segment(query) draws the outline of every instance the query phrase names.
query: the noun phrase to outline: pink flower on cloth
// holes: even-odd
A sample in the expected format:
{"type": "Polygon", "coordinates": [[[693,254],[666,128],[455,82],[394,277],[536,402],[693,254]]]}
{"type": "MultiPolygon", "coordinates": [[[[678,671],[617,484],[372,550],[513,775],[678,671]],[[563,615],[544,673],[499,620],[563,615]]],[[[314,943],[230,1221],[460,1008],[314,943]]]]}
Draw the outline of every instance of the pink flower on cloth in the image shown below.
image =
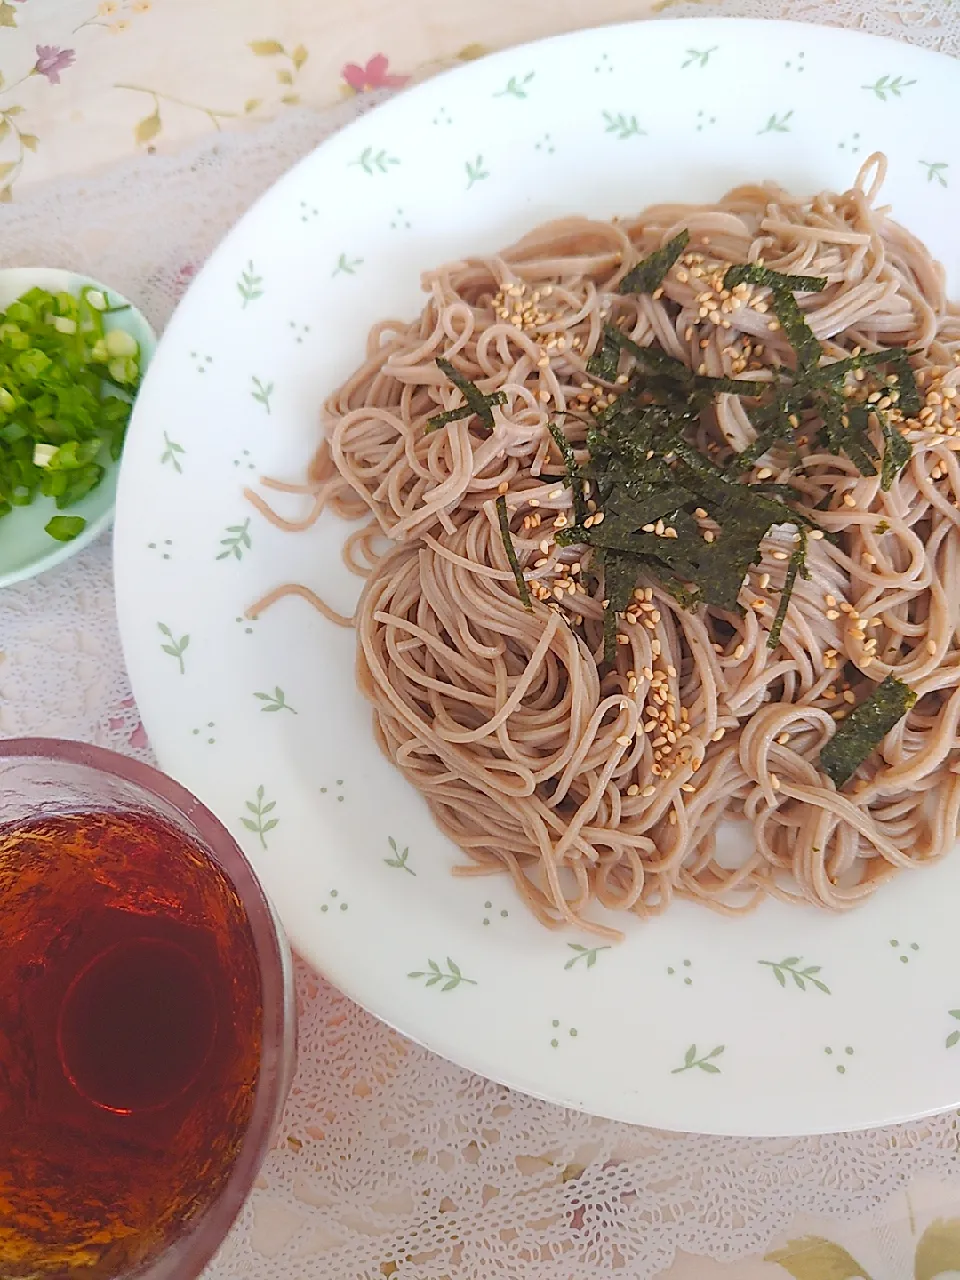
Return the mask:
{"type": "Polygon", "coordinates": [[[60,84],[60,79],[59,73],[72,65],[75,60],[75,51],[68,49],[61,49],[56,46],[36,45],[37,60],[31,74],[38,74],[46,77],[51,84],[60,84]]]}
{"type": "Polygon", "coordinates": [[[354,92],[361,93],[384,88],[401,88],[409,81],[409,76],[390,74],[388,68],[389,64],[386,55],[379,53],[369,59],[364,67],[350,62],[344,66],[341,73],[343,79],[354,92]]]}

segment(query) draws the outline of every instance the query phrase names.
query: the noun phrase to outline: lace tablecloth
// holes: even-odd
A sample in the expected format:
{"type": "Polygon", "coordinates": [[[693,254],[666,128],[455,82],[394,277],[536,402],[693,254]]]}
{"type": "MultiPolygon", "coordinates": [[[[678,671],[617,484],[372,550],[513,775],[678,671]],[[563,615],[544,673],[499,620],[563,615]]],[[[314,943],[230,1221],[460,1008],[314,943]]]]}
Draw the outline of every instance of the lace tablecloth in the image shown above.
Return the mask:
{"type": "MultiPolygon", "coordinates": [[[[279,1136],[241,1218],[208,1274],[210,1280],[404,1280],[593,1280],[608,1276],[681,1280],[773,1280],[788,1273],[802,1280],[904,1280],[960,1271],[960,1124],[955,1116],[854,1135],[774,1141],[662,1134],[579,1115],[508,1091],[440,1060],[377,1022],[300,966],[301,1064],[279,1136]]],[[[292,104],[271,122],[206,138],[190,152],[145,154],[102,176],[17,186],[17,201],[0,210],[0,263],[63,265],[101,277],[140,301],[160,326],[199,264],[228,226],[272,180],[318,141],[394,87],[382,82],[321,113],[292,104]]],[[[124,669],[114,620],[110,549],[104,542],[39,580],[5,591],[0,599],[0,732],[81,738],[150,758],[124,669]]],[[[729,0],[708,10],[753,16],[788,16],[860,27],[960,54],[960,6],[953,0],[729,0]]],[[[498,43],[571,25],[572,6],[537,2],[522,7],[495,3],[498,43]]],[[[472,37],[476,5],[449,3],[441,35],[432,27],[434,65],[472,37]]],[[[271,12],[320,11],[343,24],[348,10],[397,26],[408,8],[290,1],[271,12]]],[[[33,9],[42,36],[40,12],[79,7],[71,0],[0,0],[0,29],[33,9]]],[[[605,0],[591,18],[625,16],[637,7],[605,0]]],[[[706,5],[662,5],[674,16],[708,13],[706,5]]],[[[364,44],[381,48],[379,27],[364,44]]]]}

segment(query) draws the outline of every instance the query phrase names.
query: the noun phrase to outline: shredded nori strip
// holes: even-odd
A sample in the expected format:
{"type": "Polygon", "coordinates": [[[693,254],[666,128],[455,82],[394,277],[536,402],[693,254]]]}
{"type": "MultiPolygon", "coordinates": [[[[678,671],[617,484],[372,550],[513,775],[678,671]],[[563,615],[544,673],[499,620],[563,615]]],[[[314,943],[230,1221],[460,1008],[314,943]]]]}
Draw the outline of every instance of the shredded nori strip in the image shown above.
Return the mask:
{"type": "Polygon", "coordinates": [[[760,543],[774,524],[813,524],[809,519],[786,504],[786,487],[749,485],[720,469],[684,438],[683,430],[694,422],[682,401],[676,406],[630,404],[624,396],[600,416],[588,439],[591,460],[587,473],[595,480],[603,505],[603,521],[569,527],[556,534],[559,545],[585,544],[604,554],[632,559],[634,581],[642,571],[657,577],[684,604],[709,604],[742,614],[738,598],[746,573],[761,559],[760,543]],[[708,543],[692,513],[699,508],[707,510],[721,526],[721,535],[708,543]],[[662,519],[671,536],[660,536],[651,527],[662,519]]]}
{"type": "Polygon", "coordinates": [[[506,554],[516,582],[519,595],[524,606],[528,610],[532,610],[532,603],[528,587],[519,564],[512,538],[505,496],[500,494],[496,501],[496,507],[501,535],[506,554]]]}
{"type": "Polygon", "coordinates": [[[807,579],[810,573],[806,568],[807,537],[805,531],[801,529],[798,543],[790,557],[776,615],[767,640],[767,647],[772,650],[778,646],[788,607],[799,574],[807,579]]]}
{"type": "Polygon", "coordinates": [[[889,421],[886,415],[878,415],[885,443],[881,471],[881,489],[889,492],[896,477],[912,456],[912,448],[910,442],[889,421]]]}
{"type": "Polygon", "coordinates": [[[684,229],[663,246],[643,259],[622,278],[619,288],[622,293],[651,293],[659,288],[670,269],[676,263],[691,238],[689,231],[684,229]]]}
{"type": "Polygon", "coordinates": [[[615,381],[618,371],[621,347],[614,339],[613,334],[620,332],[607,323],[604,327],[600,342],[594,353],[587,362],[586,367],[587,372],[592,376],[610,383],[615,381]]]}
{"type": "Polygon", "coordinates": [[[572,491],[574,515],[576,521],[579,525],[588,514],[582,479],[572,446],[563,432],[555,423],[550,423],[548,429],[564,460],[566,484],[572,491]]]}
{"type": "Polygon", "coordinates": [[[604,614],[603,626],[604,646],[604,660],[610,664],[615,660],[618,628],[617,618],[628,606],[632,598],[637,575],[636,564],[630,557],[604,551],[600,557],[604,572],[604,590],[607,603],[604,614]]]}
{"type": "Polygon", "coordinates": [[[827,285],[826,277],[786,275],[752,264],[729,267],[724,277],[724,287],[729,290],[741,283],[770,287],[774,313],[796,356],[798,373],[816,369],[823,349],[814,335],[794,297],[794,292],[821,292],[827,285]]]}
{"type": "Polygon", "coordinates": [[[724,288],[731,289],[741,283],[749,283],[762,287],[769,287],[772,291],[803,292],[822,292],[828,283],[826,277],[810,275],[795,275],[778,272],[756,263],[729,266],[724,279],[724,288]]]}
{"type": "Polygon", "coordinates": [[[897,387],[899,391],[898,406],[905,415],[912,416],[919,413],[924,405],[918,390],[914,373],[909,363],[909,354],[904,348],[892,348],[887,352],[888,360],[897,378],[897,387]]]}
{"type": "Polygon", "coordinates": [[[492,405],[504,405],[507,401],[506,393],[499,391],[485,396],[474,383],[459,372],[453,364],[444,358],[436,358],[436,364],[457,387],[461,391],[465,402],[463,406],[428,418],[427,431],[431,432],[439,429],[451,422],[469,417],[476,414],[491,432],[494,428],[492,405]]]}
{"type": "MultiPolygon", "coordinates": [[[[910,445],[875,404],[850,404],[844,393],[846,376],[859,370],[887,370],[891,398],[908,415],[919,411],[920,400],[906,348],[861,353],[821,366],[822,349],[794,295],[824,290],[826,277],[783,274],[757,264],[729,266],[723,280],[727,289],[748,283],[771,290],[771,308],[794,353],[796,369],[784,368],[770,380],[704,376],[658,347],[644,347],[609,323],[586,369],[592,376],[612,384],[620,377],[625,384],[611,404],[594,416],[587,435],[588,463],[577,465],[570,445],[555,426],[550,431],[562,454],[576,503],[574,524],[556,535],[559,545],[584,544],[594,549],[594,563],[603,568],[607,603],[604,622],[606,660],[615,657],[617,614],[627,608],[638,576],[652,576],[685,607],[708,605],[743,614],[739,596],[749,570],[761,560],[760,544],[774,525],[794,525],[799,540],[790,560],[767,645],[777,647],[798,576],[806,577],[807,529],[818,527],[815,521],[792,505],[799,495],[788,485],[743,483],[743,472],[780,440],[792,441],[794,431],[819,438],[819,446],[848,456],[863,475],[880,475],[886,489],[910,456],[910,445]],[[703,414],[722,392],[761,402],[750,411],[757,437],[751,446],[720,466],[693,445],[703,414]],[[587,521],[583,481],[591,480],[604,519],[587,521]],[[721,529],[708,543],[693,512],[705,509],[721,529]],[[628,381],[619,374],[624,355],[634,364],[628,381]],[[669,538],[651,528],[661,520],[669,538]],[[875,434],[878,428],[883,438],[882,458],[875,434]]],[[[689,240],[685,232],[636,266],[621,282],[621,291],[655,291],[689,240]]]]}
{"type": "Polygon", "coordinates": [[[839,726],[833,737],[821,750],[819,760],[820,767],[839,789],[849,780],[859,766],[873,751],[887,734],[907,713],[917,700],[917,695],[903,681],[888,675],[873,691],[867,699],[859,704],[839,726]]]}
{"type": "Polygon", "coordinates": [[[871,406],[855,405],[847,407],[841,398],[828,398],[820,406],[824,425],[823,430],[824,441],[831,452],[836,454],[845,453],[857,467],[862,476],[876,475],[879,452],[869,434],[871,406]]]}
{"type": "Polygon", "coordinates": [[[911,352],[902,347],[890,347],[874,352],[862,352],[821,367],[818,372],[823,382],[838,386],[842,384],[847,374],[859,370],[879,369],[889,365],[897,380],[898,406],[908,417],[920,412],[922,405],[913,370],[909,362],[911,352]]]}
{"type": "MultiPolygon", "coordinates": [[[[603,350],[625,351],[635,358],[648,372],[663,376],[684,386],[711,394],[730,392],[753,398],[762,396],[772,385],[767,381],[733,378],[725,376],[717,377],[697,374],[680,360],[655,347],[643,347],[609,323],[604,327],[603,340],[603,350]]],[[[616,377],[617,365],[612,368],[616,377]]],[[[588,372],[593,372],[588,363],[588,372]]]]}

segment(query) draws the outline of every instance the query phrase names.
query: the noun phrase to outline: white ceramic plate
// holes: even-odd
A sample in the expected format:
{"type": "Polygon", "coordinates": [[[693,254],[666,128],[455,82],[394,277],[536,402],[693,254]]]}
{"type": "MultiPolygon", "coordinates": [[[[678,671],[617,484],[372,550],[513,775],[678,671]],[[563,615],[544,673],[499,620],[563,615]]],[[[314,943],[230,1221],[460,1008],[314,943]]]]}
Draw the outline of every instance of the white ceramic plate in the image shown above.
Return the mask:
{"type": "MultiPolygon", "coordinates": [[[[27,506],[14,508],[0,523],[0,588],[22,581],[54,567],[90,544],[108,528],[113,517],[119,465],[108,460],[102,482],[80,502],[58,511],[54,499],[39,495],[27,506]],[[45,525],[57,514],[82,517],[87,521],[84,530],[70,542],[58,542],[45,532],[45,525]]],[[[147,367],[156,343],[156,336],[141,312],[115,291],[91,278],[58,268],[15,267],[0,270],[0,313],[34,287],[79,295],[83,288],[93,286],[105,293],[112,305],[127,305],[130,310],[105,317],[105,329],[122,329],[132,334],[140,344],[142,368],[147,367]]]]}
{"type": "MultiPolygon", "coordinates": [[[[864,1126],[948,1108],[960,1101],[960,858],[897,880],[858,912],[840,917],[771,903],[739,922],[681,903],[615,948],[596,947],[589,937],[545,931],[528,916],[505,878],[460,881],[449,874],[458,852],[437,832],[421,799],[381,755],[353,680],[354,638],[291,598],[250,624],[243,609],[280,581],[302,580],[349,612],[357,589],[338,559],[345,526],[330,514],[306,535],[281,534],[257,516],[240,491],[262,473],[299,478],[317,443],[320,401],[361,359],[367,327],[380,316],[416,314],[420,270],[466,252],[496,249],[545,218],[573,211],[609,216],[665,199],[714,199],[739,180],[775,178],[800,191],[849,185],[861,160],[878,147],[891,157],[887,194],[898,216],[941,255],[960,289],[960,70],[952,60],[865,36],[795,24],[695,21],[636,24],[573,34],[489,58],[427,83],[360,120],[305,160],[258,203],[215,254],[170,324],[141,395],[124,461],[115,538],[119,616],[135,691],[161,763],[219,813],[253,859],[297,948],[356,1000],[442,1054],[525,1091],[601,1114],[667,1128],[778,1135],[864,1126]]],[[[304,500],[290,497],[283,510],[297,515],[304,500]]]]}

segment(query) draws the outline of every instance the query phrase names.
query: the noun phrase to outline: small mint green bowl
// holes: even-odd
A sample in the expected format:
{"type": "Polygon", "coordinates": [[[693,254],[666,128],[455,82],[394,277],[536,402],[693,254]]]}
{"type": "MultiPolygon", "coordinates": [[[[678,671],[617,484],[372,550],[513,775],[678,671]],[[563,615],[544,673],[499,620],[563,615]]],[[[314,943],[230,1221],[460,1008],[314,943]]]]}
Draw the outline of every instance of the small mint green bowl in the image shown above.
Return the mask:
{"type": "MultiPolygon", "coordinates": [[[[63,562],[91,543],[110,526],[113,518],[120,460],[109,463],[100,485],[77,504],[62,510],[57,509],[53,498],[40,495],[28,506],[15,508],[0,520],[0,587],[8,586],[41,573],[63,562]],[[87,520],[83,532],[70,542],[58,542],[45,532],[45,526],[54,515],[76,515],[87,520]]],[[[35,286],[53,292],[68,292],[78,296],[83,288],[91,286],[107,295],[111,303],[127,304],[131,309],[104,318],[106,330],[121,329],[135,337],[141,349],[141,368],[144,372],[156,348],[156,335],[141,312],[116,291],[91,278],[57,268],[17,268],[0,269],[0,312],[35,286]]]]}

